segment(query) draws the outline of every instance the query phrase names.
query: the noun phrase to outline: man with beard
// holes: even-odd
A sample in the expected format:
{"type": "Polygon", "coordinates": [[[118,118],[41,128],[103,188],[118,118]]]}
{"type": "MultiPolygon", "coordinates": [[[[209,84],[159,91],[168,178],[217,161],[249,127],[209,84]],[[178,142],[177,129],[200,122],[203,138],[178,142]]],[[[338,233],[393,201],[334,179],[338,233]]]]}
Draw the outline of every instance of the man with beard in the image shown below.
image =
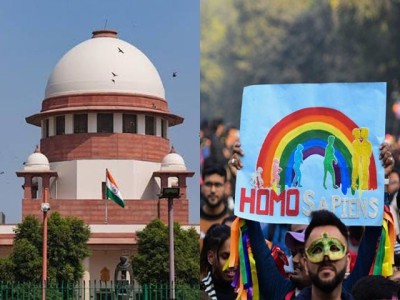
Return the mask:
{"type": "Polygon", "coordinates": [[[216,163],[210,163],[212,164],[205,165],[202,174],[203,183],[201,186],[201,197],[200,220],[200,232],[201,230],[200,238],[203,239],[205,234],[212,224],[220,223],[228,216],[232,215],[232,211],[228,208],[225,191],[227,178],[226,170],[223,165],[216,163]]]}
{"type": "MultiPolygon", "coordinates": [[[[263,234],[259,223],[255,221],[246,220],[249,231],[250,242],[256,265],[260,291],[262,299],[275,300],[290,300],[295,299],[296,295],[304,288],[312,284],[305,270],[303,257],[304,251],[304,241],[298,235],[297,242],[292,245],[288,243],[290,232],[285,236],[285,242],[289,249],[292,253],[294,269],[293,273],[289,275],[289,279],[284,277],[280,274],[272,257],[271,252],[265,243],[263,234]]],[[[375,246],[380,236],[381,231],[381,227],[375,226],[367,226],[359,246],[357,259],[353,270],[350,275],[345,281],[343,285],[347,291],[351,291],[352,286],[361,278],[368,275],[372,263],[375,255],[375,246]]],[[[394,164],[394,160],[392,154],[390,153],[388,144],[384,143],[380,147],[380,160],[385,169],[385,176],[388,176],[392,169],[394,164]]],[[[243,167],[240,157],[244,155],[238,142],[234,148],[229,167],[235,172],[243,167]]],[[[291,224],[291,231],[300,231],[307,226],[291,224]],[[294,227],[304,226],[299,229],[294,227]]]]}
{"type": "Polygon", "coordinates": [[[327,210],[313,211],[311,220],[305,232],[305,266],[312,283],[311,287],[304,288],[296,298],[300,300],[316,300],[318,299],[341,300],[354,299],[347,291],[342,288],[343,282],[345,275],[350,269],[350,255],[348,251],[348,232],[347,228],[341,220],[333,213],[327,210]]]}
{"type": "MultiPolygon", "coordinates": [[[[246,220],[248,227],[251,246],[256,264],[257,273],[260,284],[260,293],[264,299],[281,300],[294,300],[301,290],[311,285],[311,281],[309,276],[306,271],[304,257],[305,253],[304,234],[305,225],[291,225],[291,231],[288,231],[285,236],[285,243],[292,255],[293,270],[289,275],[288,279],[279,273],[274,260],[271,254],[271,251],[265,243],[260,225],[257,221],[246,220]]],[[[376,245],[381,232],[381,227],[367,227],[359,247],[358,256],[353,270],[348,278],[344,281],[344,286],[347,291],[350,291],[355,282],[364,276],[368,275],[371,265],[375,255],[375,248],[370,245],[376,245]]]]}

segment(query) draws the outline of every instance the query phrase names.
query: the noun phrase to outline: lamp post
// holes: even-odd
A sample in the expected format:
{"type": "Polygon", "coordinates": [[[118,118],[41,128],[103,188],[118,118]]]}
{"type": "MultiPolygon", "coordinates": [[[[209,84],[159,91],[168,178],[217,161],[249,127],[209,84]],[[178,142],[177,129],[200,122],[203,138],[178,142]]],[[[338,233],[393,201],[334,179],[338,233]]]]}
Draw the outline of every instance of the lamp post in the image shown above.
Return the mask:
{"type": "Polygon", "coordinates": [[[159,198],[168,198],[168,225],[169,247],[169,261],[170,271],[169,275],[170,293],[170,300],[175,299],[175,277],[174,254],[174,230],[173,225],[174,227],[173,220],[173,198],[179,198],[180,194],[180,190],[179,187],[162,188],[162,193],[159,198]]]}
{"type": "Polygon", "coordinates": [[[187,189],[186,181],[187,177],[192,177],[195,173],[187,170],[184,161],[182,157],[176,153],[174,147],[171,147],[170,153],[165,156],[162,161],[160,171],[153,172],[153,177],[159,177],[161,182],[160,181],[161,192],[159,198],[168,198],[168,223],[169,245],[169,255],[170,271],[169,275],[170,291],[170,300],[175,300],[175,277],[174,254],[174,245],[173,212],[173,202],[174,198],[180,199],[182,197],[186,197],[186,187],[187,189]]]}
{"type": "Polygon", "coordinates": [[[42,257],[42,300],[46,300],[46,293],[47,271],[47,224],[48,212],[50,209],[50,205],[48,202],[48,187],[45,187],[43,191],[43,200],[41,206],[41,210],[43,213],[43,236],[42,257]]]}
{"type": "Polygon", "coordinates": [[[168,198],[168,223],[169,245],[169,249],[170,257],[169,255],[170,271],[169,275],[170,291],[170,300],[175,300],[175,277],[174,254],[174,241],[173,218],[173,199],[180,198],[182,194],[186,196],[186,178],[194,176],[194,172],[183,170],[161,170],[163,171],[154,172],[152,176],[161,178],[161,191],[160,198],[168,198]],[[168,182],[170,178],[177,178],[178,180],[177,186],[170,187],[168,182]]]}
{"type": "Polygon", "coordinates": [[[16,172],[17,176],[25,178],[23,187],[24,191],[23,206],[23,211],[25,211],[25,203],[33,204],[38,202],[33,198],[36,198],[36,190],[33,186],[33,179],[36,177],[42,179],[42,201],[40,209],[41,209],[43,216],[43,229],[42,262],[42,299],[46,300],[47,265],[47,216],[50,209],[49,198],[50,179],[53,177],[57,178],[58,176],[57,172],[50,170],[49,162],[46,156],[40,152],[39,146],[37,146],[34,153],[29,156],[27,160],[23,171],[16,172]]]}

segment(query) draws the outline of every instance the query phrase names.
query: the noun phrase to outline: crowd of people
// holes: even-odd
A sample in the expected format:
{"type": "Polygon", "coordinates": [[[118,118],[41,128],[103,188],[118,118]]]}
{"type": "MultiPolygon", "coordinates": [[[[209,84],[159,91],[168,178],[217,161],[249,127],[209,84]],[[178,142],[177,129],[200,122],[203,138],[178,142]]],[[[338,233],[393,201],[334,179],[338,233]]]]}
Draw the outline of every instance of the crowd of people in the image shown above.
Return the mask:
{"type": "MultiPolygon", "coordinates": [[[[370,275],[376,254],[376,249],[381,237],[382,228],[374,226],[347,226],[334,214],[327,210],[313,211],[309,224],[300,225],[292,224],[261,224],[255,221],[246,220],[251,250],[254,257],[259,289],[259,299],[364,299],[400,299],[400,232],[399,228],[400,186],[400,149],[397,144],[385,142],[380,147],[380,159],[385,169],[385,175],[388,179],[385,195],[382,196],[394,219],[396,241],[394,254],[393,276],[370,275]],[[282,249],[290,260],[283,273],[278,266],[277,258],[272,247],[275,243],[282,249]]],[[[236,127],[224,124],[223,120],[216,120],[211,123],[203,122],[201,129],[201,175],[200,240],[201,254],[200,261],[201,299],[223,300],[236,299],[238,295],[233,283],[237,278],[237,267],[226,266],[231,250],[230,226],[235,219],[234,212],[234,192],[236,171],[242,167],[240,158],[244,154],[240,148],[239,139],[239,131],[236,127]]]]}

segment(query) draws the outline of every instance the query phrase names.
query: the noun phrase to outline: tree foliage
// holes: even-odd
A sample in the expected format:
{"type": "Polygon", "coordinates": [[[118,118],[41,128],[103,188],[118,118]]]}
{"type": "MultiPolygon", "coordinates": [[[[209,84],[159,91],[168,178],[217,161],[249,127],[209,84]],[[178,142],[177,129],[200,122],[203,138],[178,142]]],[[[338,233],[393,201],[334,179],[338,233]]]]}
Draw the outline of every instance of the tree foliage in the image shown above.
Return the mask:
{"type": "Polygon", "coordinates": [[[243,87],[249,85],[279,83],[384,81],[388,83],[387,123],[389,132],[393,131],[392,124],[393,114],[391,110],[392,103],[389,96],[393,88],[392,82],[399,79],[400,65],[398,53],[400,53],[400,2],[396,0],[327,0],[319,1],[315,0],[293,1],[288,0],[250,1],[232,0],[230,6],[221,1],[202,0],[201,21],[201,115],[203,119],[222,118],[237,125],[239,122],[243,87]]]}
{"type": "MultiPolygon", "coordinates": [[[[48,281],[53,282],[69,282],[78,280],[82,277],[84,269],[82,263],[83,259],[89,255],[89,249],[87,244],[90,234],[89,227],[80,219],[73,217],[62,217],[59,213],[53,212],[48,219],[48,281]]],[[[30,215],[25,218],[23,222],[17,225],[15,232],[14,246],[12,252],[9,257],[0,260],[0,281],[40,281],[42,274],[42,246],[43,238],[42,236],[43,228],[41,223],[37,217],[30,215]]]]}
{"type": "MultiPolygon", "coordinates": [[[[139,282],[144,284],[151,283],[169,282],[169,260],[168,227],[158,219],[155,219],[145,227],[143,231],[137,232],[138,246],[138,253],[132,256],[132,266],[135,277],[139,282]]],[[[182,229],[178,223],[174,223],[174,227],[175,271],[176,283],[194,284],[198,283],[199,269],[199,236],[194,228],[187,230],[182,229]]]]}

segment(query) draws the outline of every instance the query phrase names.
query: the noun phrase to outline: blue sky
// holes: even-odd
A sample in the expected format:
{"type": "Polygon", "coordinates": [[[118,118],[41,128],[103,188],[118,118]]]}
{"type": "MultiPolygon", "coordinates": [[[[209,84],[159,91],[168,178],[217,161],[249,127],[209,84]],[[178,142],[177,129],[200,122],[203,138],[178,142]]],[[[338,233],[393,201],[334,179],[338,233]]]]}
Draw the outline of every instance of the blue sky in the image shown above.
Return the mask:
{"type": "Polygon", "coordinates": [[[199,47],[199,2],[190,0],[155,0],[125,1],[85,0],[58,1],[44,0],[37,1],[7,0],[0,3],[0,104],[0,135],[2,142],[0,149],[0,173],[0,188],[2,192],[0,198],[0,211],[6,213],[6,223],[16,223],[21,221],[21,204],[23,179],[16,176],[15,172],[23,169],[23,163],[40,141],[40,129],[26,123],[24,118],[40,111],[48,78],[59,59],[70,49],[81,42],[90,38],[93,30],[106,28],[118,30],[118,37],[132,44],[146,54],[158,70],[163,81],[170,111],[183,117],[186,121],[181,125],[170,128],[169,137],[176,150],[185,160],[188,169],[196,172],[195,177],[188,179],[188,186],[190,209],[189,222],[199,223],[199,101],[200,77],[199,62],[200,58],[199,47]],[[177,77],[171,78],[174,71],[179,72],[177,77]]]}

